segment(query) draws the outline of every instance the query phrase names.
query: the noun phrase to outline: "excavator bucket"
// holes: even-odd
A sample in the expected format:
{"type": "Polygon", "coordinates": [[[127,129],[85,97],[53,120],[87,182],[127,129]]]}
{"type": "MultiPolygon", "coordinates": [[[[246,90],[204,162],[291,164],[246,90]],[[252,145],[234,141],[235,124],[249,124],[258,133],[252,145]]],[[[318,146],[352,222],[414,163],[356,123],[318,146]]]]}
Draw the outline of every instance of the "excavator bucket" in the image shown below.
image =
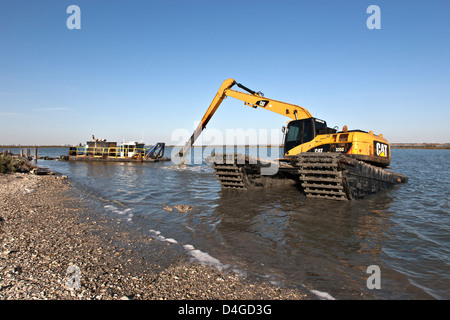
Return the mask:
{"type": "Polygon", "coordinates": [[[146,152],[145,157],[148,159],[157,159],[163,157],[165,148],[165,143],[159,142],[153,146],[146,152]]]}

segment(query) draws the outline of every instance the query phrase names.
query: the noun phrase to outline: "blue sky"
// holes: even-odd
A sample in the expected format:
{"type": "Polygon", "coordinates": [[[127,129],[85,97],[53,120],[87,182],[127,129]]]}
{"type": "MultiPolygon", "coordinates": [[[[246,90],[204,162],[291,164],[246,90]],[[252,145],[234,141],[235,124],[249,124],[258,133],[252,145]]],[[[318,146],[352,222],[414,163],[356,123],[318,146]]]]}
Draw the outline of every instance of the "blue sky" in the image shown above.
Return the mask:
{"type": "MultiPolygon", "coordinates": [[[[0,0],[0,144],[70,144],[88,141],[92,135],[114,141],[144,138],[149,145],[161,140],[170,143],[173,130],[182,129],[192,132],[196,121],[200,120],[223,80],[233,78],[267,97],[306,107],[314,116],[326,120],[329,125],[382,133],[390,142],[449,142],[450,98],[450,1],[366,1],[362,0],[334,1],[199,0],[179,1],[98,0],[40,1],[0,0]],[[381,30],[369,30],[365,23],[370,16],[365,10],[371,4],[378,5],[381,11],[381,30]],[[81,30],[69,30],[65,24],[70,15],[65,11],[70,4],[81,8],[81,30]]],[[[250,129],[279,130],[289,118],[261,110],[248,108],[239,101],[230,98],[225,100],[209,124],[207,130],[250,129]]]]}

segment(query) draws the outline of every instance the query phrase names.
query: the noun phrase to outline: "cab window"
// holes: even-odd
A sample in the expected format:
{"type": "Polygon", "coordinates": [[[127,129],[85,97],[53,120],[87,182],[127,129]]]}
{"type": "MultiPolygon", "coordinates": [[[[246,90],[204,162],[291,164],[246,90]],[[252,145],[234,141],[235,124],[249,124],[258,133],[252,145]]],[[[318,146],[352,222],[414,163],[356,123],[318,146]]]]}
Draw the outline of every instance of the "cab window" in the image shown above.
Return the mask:
{"type": "Polygon", "coordinates": [[[312,140],[315,136],[313,129],[313,119],[307,119],[303,120],[291,121],[288,126],[288,130],[285,141],[285,152],[301,144],[312,140]]]}

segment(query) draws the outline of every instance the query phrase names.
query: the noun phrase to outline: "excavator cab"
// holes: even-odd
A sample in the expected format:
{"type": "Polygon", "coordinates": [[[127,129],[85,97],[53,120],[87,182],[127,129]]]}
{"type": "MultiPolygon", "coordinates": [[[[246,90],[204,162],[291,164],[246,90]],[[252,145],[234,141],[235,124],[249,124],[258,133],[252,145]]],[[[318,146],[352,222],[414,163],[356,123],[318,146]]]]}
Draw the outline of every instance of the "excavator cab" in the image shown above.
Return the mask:
{"type": "Polygon", "coordinates": [[[325,121],[315,118],[308,118],[306,119],[289,121],[285,137],[284,150],[285,155],[287,152],[295,147],[310,141],[314,139],[318,135],[325,134],[329,134],[336,133],[336,129],[329,128],[325,121]]]}

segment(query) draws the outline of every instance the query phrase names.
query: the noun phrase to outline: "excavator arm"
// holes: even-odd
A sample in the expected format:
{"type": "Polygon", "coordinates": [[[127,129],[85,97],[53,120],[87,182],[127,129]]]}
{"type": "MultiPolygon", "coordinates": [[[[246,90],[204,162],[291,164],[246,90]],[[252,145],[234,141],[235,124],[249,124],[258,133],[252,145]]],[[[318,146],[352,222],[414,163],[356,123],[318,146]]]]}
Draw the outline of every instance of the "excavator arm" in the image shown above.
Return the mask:
{"type": "Polygon", "coordinates": [[[208,123],[224,99],[229,96],[237,99],[243,101],[245,105],[255,108],[259,107],[288,117],[294,120],[298,120],[312,117],[308,110],[299,106],[271,99],[265,98],[261,92],[256,92],[238,83],[233,79],[228,79],[223,82],[198,126],[179,154],[180,157],[184,157],[205,128],[208,123]],[[230,89],[235,85],[249,93],[247,93],[230,89]]]}

